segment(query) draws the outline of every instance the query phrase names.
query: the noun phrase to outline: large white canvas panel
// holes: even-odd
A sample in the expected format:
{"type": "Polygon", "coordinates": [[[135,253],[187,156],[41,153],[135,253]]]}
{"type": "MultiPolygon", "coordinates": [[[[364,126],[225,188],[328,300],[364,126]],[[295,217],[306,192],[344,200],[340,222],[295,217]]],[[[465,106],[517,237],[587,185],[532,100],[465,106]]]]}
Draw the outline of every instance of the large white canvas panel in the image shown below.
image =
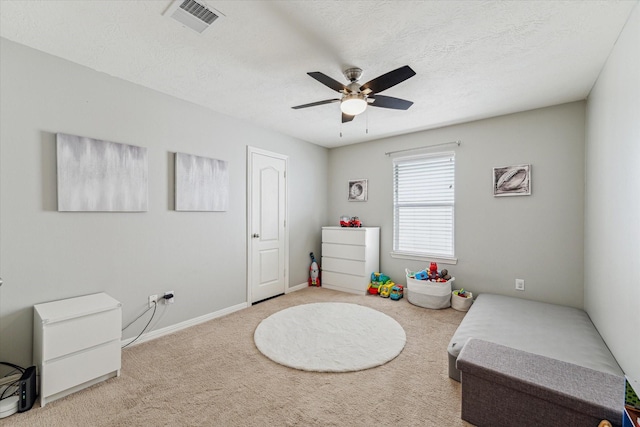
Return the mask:
{"type": "Polygon", "coordinates": [[[179,211],[227,211],[229,203],[229,181],[228,162],[221,160],[180,153],[176,153],[175,160],[176,187],[175,192],[175,209],[179,211]]]}
{"type": "Polygon", "coordinates": [[[146,148],[61,133],[57,133],[57,161],[58,211],[132,211],[139,212],[148,210],[148,172],[146,148]]]}

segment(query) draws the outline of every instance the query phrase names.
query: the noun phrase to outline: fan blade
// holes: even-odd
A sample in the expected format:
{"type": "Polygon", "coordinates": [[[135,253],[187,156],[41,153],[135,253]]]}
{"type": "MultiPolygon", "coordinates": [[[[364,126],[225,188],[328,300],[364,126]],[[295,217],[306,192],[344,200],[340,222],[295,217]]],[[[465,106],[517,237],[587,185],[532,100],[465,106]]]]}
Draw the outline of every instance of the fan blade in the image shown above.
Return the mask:
{"type": "Polygon", "coordinates": [[[360,91],[369,91],[365,93],[378,93],[390,88],[412,77],[417,74],[408,66],[404,66],[380,76],[366,83],[360,87],[360,91]]]}
{"type": "Polygon", "coordinates": [[[344,123],[349,122],[353,120],[355,116],[347,115],[343,113],[342,114],[342,123],[344,123]]]}
{"type": "Polygon", "coordinates": [[[339,99],[328,99],[330,100],[325,100],[296,106],[290,108],[294,109],[298,109],[310,107],[327,104],[337,102],[341,100],[339,99]]]}
{"type": "Polygon", "coordinates": [[[308,72],[307,74],[321,83],[332,89],[336,91],[341,92],[351,93],[350,89],[341,83],[326,75],[320,72],[308,72]]]}
{"type": "Polygon", "coordinates": [[[395,109],[400,110],[407,110],[414,102],[398,98],[380,95],[371,95],[367,97],[374,100],[374,102],[369,104],[371,106],[383,108],[395,109]]]}

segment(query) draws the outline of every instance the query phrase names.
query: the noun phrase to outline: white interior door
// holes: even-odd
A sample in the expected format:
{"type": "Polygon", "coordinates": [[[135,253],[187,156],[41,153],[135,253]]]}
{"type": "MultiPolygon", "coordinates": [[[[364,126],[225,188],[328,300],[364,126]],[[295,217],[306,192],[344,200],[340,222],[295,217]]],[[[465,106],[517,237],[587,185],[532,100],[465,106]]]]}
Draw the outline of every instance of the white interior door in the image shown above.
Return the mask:
{"type": "Polygon", "coordinates": [[[287,186],[286,181],[287,157],[254,148],[248,146],[248,275],[248,300],[252,303],[284,293],[287,280],[288,241],[286,231],[287,209],[287,186]]]}

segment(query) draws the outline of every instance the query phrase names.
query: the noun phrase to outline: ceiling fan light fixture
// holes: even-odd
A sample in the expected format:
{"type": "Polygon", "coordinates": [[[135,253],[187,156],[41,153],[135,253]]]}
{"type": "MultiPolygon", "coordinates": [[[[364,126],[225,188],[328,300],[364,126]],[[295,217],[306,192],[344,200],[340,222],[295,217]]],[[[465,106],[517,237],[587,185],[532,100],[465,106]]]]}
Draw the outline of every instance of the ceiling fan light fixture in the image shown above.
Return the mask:
{"type": "Polygon", "coordinates": [[[342,112],[347,115],[354,116],[358,115],[365,111],[367,104],[366,100],[364,95],[360,94],[347,94],[342,98],[340,106],[342,112]]]}

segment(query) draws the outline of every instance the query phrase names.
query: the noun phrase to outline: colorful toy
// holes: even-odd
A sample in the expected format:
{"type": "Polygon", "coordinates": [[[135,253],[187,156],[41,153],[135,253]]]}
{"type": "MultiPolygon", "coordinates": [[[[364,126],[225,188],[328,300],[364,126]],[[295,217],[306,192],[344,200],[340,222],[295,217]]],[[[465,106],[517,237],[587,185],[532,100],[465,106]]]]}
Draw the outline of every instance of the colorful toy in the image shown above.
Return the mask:
{"type": "Polygon", "coordinates": [[[428,276],[429,280],[434,281],[438,280],[438,276],[437,263],[433,262],[431,262],[429,268],[428,276]]]}
{"type": "Polygon", "coordinates": [[[402,298],[403,296],[403,286],[401,285],[397,285],[397,284],[391,288],[390,299],[394,300],[398,300],[402,298]]]}
{"type": "Polygon", "coordinates": [[[320,273],[319,268],[314,256],[313,252],[310,253],[311,261],[312,261],[310,267],[310,275],[308,280],[309,286],[321,286],[320,283],[320,273]]]}
{"type": "Polygon", "coordinates": [[[380,282],[380,284],[384,283],[392,279],[388,276],[378,272],[373,272],[371,275],[371,282],[380,282]]]}
{"type": "Polygon", "coordinates": [[[390,294],[392,289],[395,285],[394,281],[389,280],[383,284],[379,287],[379,293],[381,297],[385,297],[386,298],[390,297],[390,294]]]}
{"type": "Polygon", "coordinates": [[[373,272],[371,275],[371,281],[367,289],[368,293],[373,294],[379,294],[379,287],[385,283],[391,280],[388,276],[378,272],[373,272]]]}
{"type": "Polygon", "coordinates": [[[428,280],[429,276],[429,275],[425,270],[421,270],[423,271],[416,272],[414,276],[416,280],[428,280]]]}
{"type": "Polygon", "coordinates": [[[358,217],[352,217],[344,216],[344,215],[340,217],[340,226],[343,227],[354,227],[358,228],[362,226],[362,224],[358,217]]]}
{"type": "Polygon", "coordinates": [[[370,282],[369,286],[368,284],[367,292],[370,294],[377,295],[379,292],[379,288],[381,284],[380,282],[370,282]]]}
{"type": "Polygon", "coordinates": [[[467,291],[462,288],[462,289],[453,291],[453,295],[458,296],[462,298],[472,298],[472,293],[471,293],[467,291]]]}

